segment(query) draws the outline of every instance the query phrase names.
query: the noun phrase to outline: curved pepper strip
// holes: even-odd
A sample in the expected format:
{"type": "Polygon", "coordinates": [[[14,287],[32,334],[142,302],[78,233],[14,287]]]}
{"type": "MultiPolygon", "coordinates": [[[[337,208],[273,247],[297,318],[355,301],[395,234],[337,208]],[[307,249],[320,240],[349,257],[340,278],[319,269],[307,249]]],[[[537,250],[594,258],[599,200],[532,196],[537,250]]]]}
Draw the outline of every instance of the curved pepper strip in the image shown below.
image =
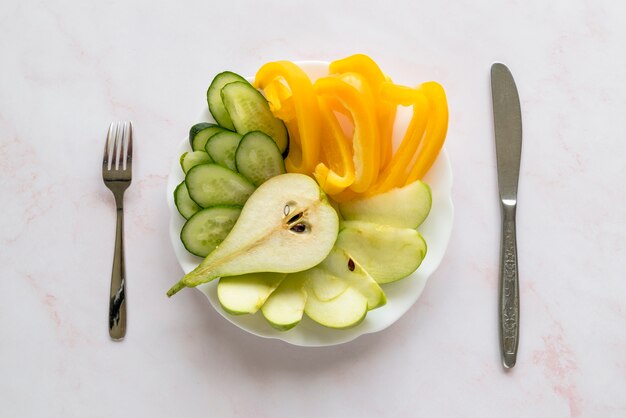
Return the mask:
{"type": "Polygon", "coordinates": [[[274,115],[285,122],[296,118],[292,92],[290,91],[288,87],[279,80],[275,79],[265,87],[264,92],[270,107],[270,109],[274,115]]]}
{"type": "Polygon", "coordinates": [[[310,80],[306,73],[294,63],[287,61],[278,61],[265,64],[257,72],[254,83],[257,88],[263,89],[276,79],[284,80],[292,93],[293,103],[298,124],[297,128],[299,135],[290,138],[289,152],[285,161],[286,167],[289,172],[297,172],[310,175],[319,161],[319,157],[321,137],[320,124],[321,118],[316,97],[310,80]]]}
{"type": "Polygon", "coordinates": [[[328,195],[334,196],[348,188],[354,182],[355,174],[354,164],[352,160],[353,151],[349,138],[346,137],[340,124],[335,115],[333,106],[326,102],[327,97],[319,97],[319,105],[324,123],[324,130],[325,146],[320,150],[324,161],[316,166],[314,175],[320,186],[328,195]]]}
{"type": "MultiPolygon", "coordinates": [[[[324,77],[317,80],[314,85],[315,90],[319,95],[335,96],[350,113],[354,124],[354,131],[352,140],[353,146],[353,158],[355,173],[355,180],[349,188],[356,192],[364,192],[372,185],[378,175],[379,165],[379,153],[376,141],[378,129],[374,109],[367,95],[342,79],[335,77],[324,77]]],[[[353,74],[352,77],[361,77],[353,74]]]]}
{"type": "Polygon", "coordinates": [[[264,90],[265,96],[268,101],[273,114],[284,122],[289,134],[290,141],[289,152],[292,153],[292,158],[301,159],[301,151],[300,147],[296,145],[301,143],[299,130],[292,93],[286,85],[278,79],[276,79],[268,84],[264,90]]]}
{"type": "Polygon", "coordinates": [[[413,115],[402,141],[398,149],[387,166],[380,175],[376,185],[369,190],[367,195],[371,195],[381,193],[396,187],[400,187],[404,185],[416,158],[420,144],[423,140],[429,118],[430,110],[430,104],[428,99],[421,89],[415,89],[397,85],[390,83],[384,83],[381,87],[381,96],[393,103],[406,106],[413,105],[413,115]]]}
{"type": "Polygon", "coordinates": [[[424,138],[417,154],[417,158],[413,167],[405,183],[407,184],[422,178],[428,171],[436,160],[443,145],[446,137],[448,125],[448,107],[445,92],[441,85],[435,82],[428,82],[421,85],[419,89],[423,90],[430,103],[431,115],[429,119],[424,138]]]}
{"type": "Polygon", "coordinates": [[[393,130],[397,108],[393,102],[381,100],[380,93],[380,87],[383,82],[390,81],[375,62],[369,56],[362,54],[356,54],[351,56],[338,60],[332,62],[329,67],[330,73],[340,73],[353,72],[362,76],[370,87],[375,97],[376,113],[379,127],[380,137],[380,167],[384,168],[390,160],[392,156],[392,144],[393,130]]]}

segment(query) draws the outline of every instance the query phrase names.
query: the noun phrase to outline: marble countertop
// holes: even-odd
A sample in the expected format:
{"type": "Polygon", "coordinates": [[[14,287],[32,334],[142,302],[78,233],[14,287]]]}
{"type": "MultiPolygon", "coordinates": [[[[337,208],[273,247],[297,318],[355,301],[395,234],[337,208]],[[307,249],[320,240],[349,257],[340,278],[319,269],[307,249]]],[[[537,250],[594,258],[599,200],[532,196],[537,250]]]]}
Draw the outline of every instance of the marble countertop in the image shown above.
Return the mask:
{"type": "Polygon", "coordinates": [[[2,213],[0,220],[0,317],[3,323],[0,350],[0,415],[10,417],[210,416],[215,417],[442,417],[626,417],[626,210],[626,101],[625,6],[611,1],[397,2],[226,2],[218,6],[205,1],[153,2],[142,0],[101,2],[8,0],[0,4],[0,186],[2,213]],[[170,245],[165,194],[166,177],[177,146],[205,103],[204,92],[213,75],[225,68],[252,75],[262,63],[273,60],[332,60],[358,52],[368,53],[396,79],[416,82],[437,79],[447,90],[450,112],[447,148],[454,171],[455,224],[447,254],[419,300],[408,313],[388,329],[336,347],[303,348],[246,334],[218,315],[199,292],[184,292],[170,301],[163,293],[182,273],[170,245]],[[500,228],[488,67],[497,60],[507,64],[515,76],[521,98],[524,138],[519,189],[518,231],[521,283],[521,335],[517,367],[507,372],[501,367],[497,333],[497,292],[500,228]],[[110,342],[106,324],[115,217],[112,196],[101,182],[100,167],[104,137],[110,121],[133,120],[135,128],[134,181],[125,198],[129,321],[127,338],[121,343],[110,342]]]}

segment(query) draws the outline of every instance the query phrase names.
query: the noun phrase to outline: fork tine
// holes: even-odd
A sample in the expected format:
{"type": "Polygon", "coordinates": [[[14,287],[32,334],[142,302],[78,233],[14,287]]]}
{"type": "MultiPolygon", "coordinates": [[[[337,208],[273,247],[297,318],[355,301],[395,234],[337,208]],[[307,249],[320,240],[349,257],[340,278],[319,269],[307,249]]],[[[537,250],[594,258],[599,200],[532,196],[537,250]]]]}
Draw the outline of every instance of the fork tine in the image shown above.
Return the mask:
{"type": "Polygon", "coordinates": [[[112,155],[111,164],[111,170],[117,170],[118,158],[118,152],[119,130],[119,123],[116,123],[116,126],[114,140],[112,155]]]}
{"type": "Polygon", "coordinates": [[[110,146],[112,135],[113,137],[113,129],[114,123],[111,123],[109,127],[105,143],[103,162],[103,169],[108,169],[109,157],[110,146]]]}
{"type": "Polygon", "coordinates": [[[128,169],[132,167],[132,122],[128,122],[128,139],[126,155],[126,160],[125,169],[128,169]]]}

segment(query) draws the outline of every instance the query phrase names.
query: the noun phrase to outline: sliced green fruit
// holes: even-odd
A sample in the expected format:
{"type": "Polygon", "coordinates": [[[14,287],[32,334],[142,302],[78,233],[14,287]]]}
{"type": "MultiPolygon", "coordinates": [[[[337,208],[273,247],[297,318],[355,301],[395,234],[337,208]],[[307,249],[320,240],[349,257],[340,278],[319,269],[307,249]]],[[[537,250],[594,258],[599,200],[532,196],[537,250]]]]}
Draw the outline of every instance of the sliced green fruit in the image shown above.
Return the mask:
{"type": "Polygon", "coordinates": [[[305,305],[307,300],[307,293],[305,290],[305,283],[308,277],[305,271],[300,273],[288,274],[278,287],[271,294],[261,308],[261,311],[266,320],[275,328],[282,331],[289,330],[298,324],[302,319],[305,305]]]}
{"type": "Polygon", "coordinates": [[[181,240],[186,249],[191,253],[200,257],[205,257],[213,251],[228,235],[239,216],[241,211],[241,207],[235,206],[216,206],[201,210],[190,217],[181,230],[181,240]]]}
{"type": "Polygon", "coordinates": [[[254,314],[262,306],[273,291],[278,287],[285,277],[286,273],[252,273],[244,275],[227,277],[220,278],[217,288],[217,295],[221,305],[226,311],[232,314],[254,314]]]}
{"type": "Polygon", "coordinates": [[[279,149],[275,142],[267,135],[259,131],[254,131],[246,134],[239,142],[235,157],[236,165],[238,171],[247,178],[257,187],[268,179],[285,173],[285,166],[283,158],[279,149]]]}
{"type": "Polygon", "coordinates": [[[235,81],[247,83],[246,79],[235,73],[228,71],[224,71],[214,77],[207,91],[207,101],[210,112],[218,124],[230,130],[235,130],[233,123],[222,101],[221,92],[222,88],[227,84],[235,81]]]}
{"type": "Polygon", "coordinates": [[[189,138],[191,146],[194,151],[205,151],[205,145],[209,138],[219,132],[227,131],[225,129],[215,124],[206,122],[202,122],[195,125],[190,128],[189,138]]]}
{"type": "Polygon", "coordinates": [[[387,283],[402,279],[413,273],[419,267],[427,252],[426,242],[417,230],[409,228],[401,228],[358,221],[344,221],[335,246],[343,249],[366,271],[379,283],[387,283]]]}
{"type": "MultiPolygon", "coordinates": [[[[328,254],[337,238],[338,228],[338,216],[315,181],[306,175],[290,173],[274,177],[261,185],[248,199],[237,222],[228,236],[196,269],[186,275],[167,292],[169,297],[185,287],[194,287],[219,277],[261,272],[291,273],[306,270],[320,263],[328,254]]],[[[194,196],[189,177],[204,167],[216,167],[228,171],[220,166],[208,164],[197,166],[190,170],[186,182],[191,197],[198,203],[194,196]]]]}
{"type": "Polygon", "coordinates": [[[225,132],[220,132],[212,136],[207,142],[205,147],[206,151],[216,163],[233,171],[237,171],[235,160],[235,154],[240,142],[242,136],[236,132],[224,131],[225,132]]]}
{"type": "Polygon", "coordinates": [[[318,266],[308,270],[309,282],[313,284],[310,288],[314,293],[316,298],[321,301],[326,301],[331,300],[337,297],[347,289],[349,285],[347,281],[333,275],[318,266]]]}
{"type": "Polygon", "coordinates": [[[283,122],[274,116],[270,109],[267,101],[261,93],[247,82],[232,82],[225,85],[221,90],[221,95],[222,101],[230,117],[237,132],[244,135],[252,131],[259,131],[263,132],[272,138],[276,143],[279,148],[281,153],[286,150],[288,142],[288,137],[287,130],[283,122]]]}
{"type": "Polygon", "coordinates": [[[180,161],[182,170],[185,174],[192,168],[197,165],[210,163],[214,162],[212,158],[204,151],[194,151],[190,152],[186,152],[180,156],[180,161]]]}
{"type": "Polygon", "coordinates": [[[319,267],[329,274],[345,282],[349,288],[355,289],[365,297],[367,302],[367,309],[370,310],[383,306],[386,302],[386,297],[384,292],[378,284],[358,262],[348,253],[343,249],[335,245],[326,258],[319,267]]]}
{"type": "Polygon", "coordinates": [[[428,217],[432,202],[430,186],[420,180],[418,180],[401,188],[394,188],[384,193],[361,199],[357,199],[339,204],[339,209],[344,219],[370,222],[378,224],[394,226],[400,228],[416,228],[428,217]]]}
{"type": "Polygon", "coordinates": [[[253,185],[246,179],[237,173],[216,164],[201,164],[190,169],[186,176],[185,181],[190,197],[201,207],[209,207],[217,205],[237,205],[242,206],[255,189],[253,185]]]}
{"type": "Polygon", "coordinates": [[[178,185],[174,192],[174,198],[175,204],[179,212],[185,219],[189,219],[193,215],[201,209],[190,197],[186,185],[184,181],[178,185]]]}
{"type": "Polygon", "coordinates": [[[354,288],[348,287],[345,291],[335,298],[328,301],[322,301],[318,299],[313,291],[309,291],[305,306],[304,311],[312,320],[324,326],[331,328],[343,329],[352,327],[358,325],[366,316],[368,309],[368,302],[366,297],[354,288]]]}

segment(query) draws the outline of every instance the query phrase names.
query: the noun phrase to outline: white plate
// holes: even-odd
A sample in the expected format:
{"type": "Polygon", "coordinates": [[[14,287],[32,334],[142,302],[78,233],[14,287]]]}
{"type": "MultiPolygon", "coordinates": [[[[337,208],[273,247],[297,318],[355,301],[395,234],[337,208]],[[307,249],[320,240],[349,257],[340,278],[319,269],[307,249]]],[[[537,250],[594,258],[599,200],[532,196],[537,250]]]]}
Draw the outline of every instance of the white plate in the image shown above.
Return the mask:
{"type": "MultiPolygon", "coordinates": [[[[329,329],[315,323],[306,317],[293,329],[283,332],[274,329],[265,320],[259,311],[254,315],[230,315],[221,308],[216,293],[217,280],[196,288],[206,295],[212,306],[225,318],[242,329],[261,337],[279,339],[294,345],[315,347],[335,345],[350,341],[361,335],[381,331],[395,322],[415,303],[421,294],[428,279],[438,267],[444,255],[451,233],[453,221],[453,206],[451,198],[452,172],[449,158],[444,148],[433,166],[424,179],[432,188],[432,209],[427,219],[418,229],[426,240],[428,248],[426,257],[417,271],[405,279],[382,286],[387,296],[387,305],[367,313],[364,321],[357,326],[346,330],[329,329]]],[[[192,149],[186,137],[180,144],[173,159],[167,186],[167,200],[170,211],[170,236],[175,253],[183,271],[187,273],[194,269],[202,260],[186,251],[179,238],[180,232],[185,220],[178,212],[174,203],[173,194],[175,187],[185,179],[178,160],[181,154],[192,149]]],[[[297,62],[308,74],[314,80],[327,73],[327,62],[297,62]]],[[[399,111],[394,132],[394,144],[399,143],[410,119],[410,113],[399,111]]],[[[200,120],[205,121],[212,121],[209,111],[205,109],[200,120]]]]}

